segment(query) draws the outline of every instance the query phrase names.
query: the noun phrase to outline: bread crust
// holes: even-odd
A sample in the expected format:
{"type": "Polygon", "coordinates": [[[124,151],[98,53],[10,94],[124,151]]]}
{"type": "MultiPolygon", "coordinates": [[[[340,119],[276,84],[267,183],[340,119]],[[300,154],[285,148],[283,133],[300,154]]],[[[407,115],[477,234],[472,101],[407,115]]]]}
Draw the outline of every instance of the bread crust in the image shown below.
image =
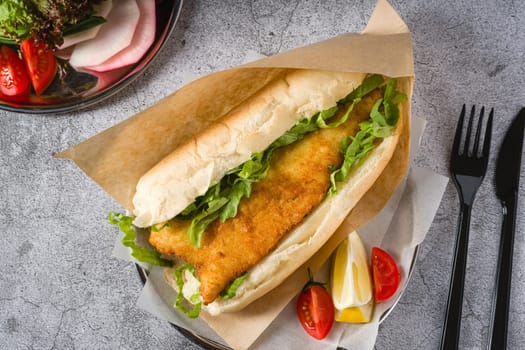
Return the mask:
{"type": "Polygon", "coordinates": [[[227,171],[241,164],[250,158],[252,154],[264,150],[276,139],[293,126],[297,120],[311,116],[317,112],[333,106],[361,83],[366,74],[310,70],[291,70],[270,83],[242,104],[227,114],[211,127],[207,129],[182,146],[175,150],[141,177],[137,185],[133,203],[134,224],[138,227],[146,227],[171,219],[182,211],[200,195],[204,194],[209,187],[221,179],[227,171]]]}

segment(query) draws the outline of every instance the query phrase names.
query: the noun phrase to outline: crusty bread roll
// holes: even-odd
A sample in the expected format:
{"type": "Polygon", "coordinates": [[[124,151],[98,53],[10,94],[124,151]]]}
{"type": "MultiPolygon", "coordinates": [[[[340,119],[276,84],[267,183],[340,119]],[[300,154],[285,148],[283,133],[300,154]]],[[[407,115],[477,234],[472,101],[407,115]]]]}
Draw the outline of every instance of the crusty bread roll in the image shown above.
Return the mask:
{"type": "MultiPolygon", "coordinates": [[[[134,199],[134,225],[145,227],[172,219],[223,177],[230,170],[248,160],[252,154],[263,150],[292,127],[298,120],[309,117],[335,105],[363,82],[366,74],[303,70],[292,70],[270,83],[242,104],[227,114],[218,122],[166,157],[140,179],[134,199]]],[[[219,298],[203,307],[212,315],[239,310],[276,287],[317,252],[331,236],[356,204],[375,182],[393,155],[403,127],[403,118],[400,118],[391,135],[383,139],[369,154],[361,165],[352,169],[344,181],[338,184],[338,193],[326,198],[297,226],[282,237],[277,246],[272,252],[247,271],[247,276],[233,298],[225,300],[219,298]]],[[[183,294],[189,299],[196,291],[199,282],[186,270],[183,294]]],[[[166,269],[166,279],[171,286],[177,289],[172,269],[166,269]]]]}
{"type": "Polygon", "coordinates": [[[134,226],[147,227],[171,219],[182,211],[200,195],[204,194],[209,187],[221,179],[227,171],[247,161],[252,154],[263,150],[301,119],[333,106],[361,83],[366,74],[307,70],[292,70],[272,82],[234,110],[229,113],[213,126],[197,136],[190,142],[177,149],[156,165],[139,180],[133,200],[134,210],[134,226]]]}

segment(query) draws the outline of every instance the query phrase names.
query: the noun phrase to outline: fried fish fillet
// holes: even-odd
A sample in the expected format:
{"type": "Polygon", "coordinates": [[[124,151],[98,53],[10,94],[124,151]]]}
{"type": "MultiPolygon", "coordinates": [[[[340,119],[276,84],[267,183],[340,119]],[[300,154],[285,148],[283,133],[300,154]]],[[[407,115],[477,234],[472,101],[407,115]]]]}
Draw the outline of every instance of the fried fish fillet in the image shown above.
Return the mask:
{"type": "Polygon", "coordinates": [[[341,141],[348,136],[356,134],[359,129],[358,123],[367,118],[374,101],[381,95],[377,91],[370,94],[355,106],[350,118],[338,128],[317,130],[298,142],[276,150],[272,158],[270,168],[266,177],[253,185],[251,196],[242,200],[239,205],[237,216],[222,222],[218,220],[209,225],[203,235],[200,248],[193,246],[188,239],[187,232],[190,224],[189,220],[172,219],[170,225],[150,234],[149,242],[162,254],[174,255],[195,266],[197,276],[201,283],[200,292],[205,304],[213,302],[224,289],[236,278],[256,264],[273,250],[284,235],[302,221],[304,217],[317,207],[325,197],[330,185],[330,166],[340,166],[342,159],[339,149],[341,141]]]}

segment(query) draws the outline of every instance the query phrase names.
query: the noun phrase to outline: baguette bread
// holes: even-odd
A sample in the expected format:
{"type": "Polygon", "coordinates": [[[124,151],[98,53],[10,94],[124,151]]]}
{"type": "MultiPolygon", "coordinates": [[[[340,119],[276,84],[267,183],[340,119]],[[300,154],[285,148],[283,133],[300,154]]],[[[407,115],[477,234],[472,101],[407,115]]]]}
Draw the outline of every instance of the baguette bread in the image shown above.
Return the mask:
{"type": "MultiPolygon", "coordinates": [[[[180,213],[198,197],[206,192],[210,186],[218,182],[227,172],[248,160],[253,154],[264,150],[274,141],[295,125],[297,121],[311,116],[335,105],[363,82],[366,74],[300,70],[291,70],[270,83],[242,104],[228,113],[210,128],[194,137],[191,141],[175,150],[144,175],[138,183],[134,200],[134,224],[139,227],[146,227],[168,221],[180,213]]],[[[337,185],[337,194],[327,197],[294,227],[283,235],[269,253],[248,269],[246,277],[231,299],[217,298],[203,307],[212,315],[240,310],[280,284],[296,269],[310,259],[331,236],[349,213],[378,178],[394,153],[403,127],[403,117],[399,119],[391,134],[380,141],[370,152],[360,166],[352,167],[347,177],[337,185]]],[[[182,292],[188,301],[198,291],[199,282],[187,269],[184,274],[185,282],[182,292]]],[[[165,279],[174,289],[179,290],[172,269],[166,269],[165,279]]]]}

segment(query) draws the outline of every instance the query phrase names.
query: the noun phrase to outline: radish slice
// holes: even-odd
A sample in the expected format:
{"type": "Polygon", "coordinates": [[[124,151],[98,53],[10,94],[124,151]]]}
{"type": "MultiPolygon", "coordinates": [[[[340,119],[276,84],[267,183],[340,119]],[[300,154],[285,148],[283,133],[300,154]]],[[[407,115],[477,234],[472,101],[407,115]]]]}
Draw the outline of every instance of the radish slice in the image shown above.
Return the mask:
{"type": "Polygon", "coordinates": [[[92,88],[94,92],[95,91],[100,91],[105,88],[115,83],[115,82],[126,74],[127,70],[124,66],[121,69],[117,69],[105,72],[99,72],[82,69],[79,69],[79,71],[84,72],[96,77],[97,81],[96,85],[92,88]]]}
{"type": "Polygon", "coordinates": [[[107,22],[102,25],[97,36],[93,39],[80,43],[76,45],[69,62],[74,67],[81,67],[101,64],[109,58],[130,45],[134,33],[137,26],[140,14],[138,6],[135,0],[127,0],[123,1],[116,1],[107,18],[107,22]]]}
{"type": "Polygon", "coordinates": [[[110,58],[106,61],[99,65],[85,67],[91,70],[102,72],[130,65],[135,63],[140,60],[152,44],[155,38],[156,23],[155,2],[151,0],[136,0],[140,11],[140,18],[132,40],[130,45],[110,58]]]}
{"type": "MultiPolygon", "coordinates": [[[[61,50],[76,44],[96,37],[102,25],[98,25],[87,30],[66,36],[64,38],[64,43],[58,48],[61,50]]],[[[93,5],[94,13],[95,16],[100,16],[107,19],[112,7],[112,0],[105,0],[97,5],[93,5]]]]}

